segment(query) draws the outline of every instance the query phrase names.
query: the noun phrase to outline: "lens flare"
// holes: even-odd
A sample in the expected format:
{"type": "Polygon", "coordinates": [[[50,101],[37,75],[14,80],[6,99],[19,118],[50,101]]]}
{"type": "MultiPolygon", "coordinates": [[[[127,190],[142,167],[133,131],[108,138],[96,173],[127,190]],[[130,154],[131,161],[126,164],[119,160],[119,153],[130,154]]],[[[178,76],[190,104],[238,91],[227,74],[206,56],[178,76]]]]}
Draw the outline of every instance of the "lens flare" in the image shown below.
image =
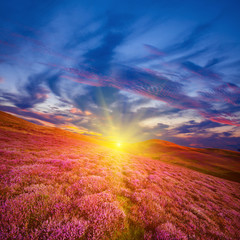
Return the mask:
{"type": "MultiPolygon", "coordinates": [[[[145,140],[146,136],[142,132],[141,127],[139,124],[139,120],[145,115],[145,111],[140,111],[133,115],[132,113],[131,106],[121,105],[116,105],[117,99],[114,102],[114,95],[111,100],[113,103],[109,104],[109,99],[105,99],[105,93],[113,90],[106,87],[103,89],[101,88],[97,89],[96,96],[96,101],[99,106],[99,111],[100,117],[94,119],[93,117],[94,131],[100,133],[104,142],[106,146],[123,151],[127,149],[131,144],[145,140]]],[[[118,96],[116,93],[116,97],[118,96]]]]}

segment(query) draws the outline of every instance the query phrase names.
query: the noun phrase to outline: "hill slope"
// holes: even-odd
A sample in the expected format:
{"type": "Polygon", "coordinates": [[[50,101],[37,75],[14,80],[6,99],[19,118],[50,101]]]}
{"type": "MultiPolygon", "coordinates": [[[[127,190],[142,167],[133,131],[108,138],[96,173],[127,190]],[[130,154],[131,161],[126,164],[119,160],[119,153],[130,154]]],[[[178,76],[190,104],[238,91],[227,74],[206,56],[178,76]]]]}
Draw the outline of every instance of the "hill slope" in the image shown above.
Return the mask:
{"type": "Polygon", "coordinates": [[[0,120],[0,239],[239,239],[240,218],[240,184],[238,183],[218,178],[150,158],[126,153],[102,146],[93,141],[64,131],[42,127],[22,121],[8,115],[3,114],[5,120],[0,120]],[[14,120],[14,125],[5,126],[14,120]]]}
{"type": "Polygon", "coordinates": [[[147,157],[169,163],[182,166],[191,169],[204,173],[219,177],[233,181],[240,182],[240,153],[235,151],[216,149],[204,149],[185,147],[166,141],[153,139],[143,142],[132,144],[128,151],[138,155],[147,157]]]}
{"type": "Polygon", "coordinates": [[[97,138],[84,135],[78,134],[58,128],[42,126],[38,125],[12,115],[5,112],[0,111],[0,128],[2,131],[11,132],[17,132],[31,134],[41,136],[45,136],[60,137],[83,140],[89,142],[102,143],[97,138]]]}

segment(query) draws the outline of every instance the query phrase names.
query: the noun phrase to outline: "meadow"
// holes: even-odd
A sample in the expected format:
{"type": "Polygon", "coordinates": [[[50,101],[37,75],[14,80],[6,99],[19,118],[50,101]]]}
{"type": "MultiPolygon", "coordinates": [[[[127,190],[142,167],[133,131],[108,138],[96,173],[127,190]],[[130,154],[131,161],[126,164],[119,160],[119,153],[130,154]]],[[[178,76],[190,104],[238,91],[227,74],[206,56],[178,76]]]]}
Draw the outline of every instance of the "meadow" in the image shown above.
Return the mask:
{"type": "Polygon", "coordinates": [[[174,165],[157,159],[130,153],[100,145],[93,139],[57,129],[39,126],[1,112],[0,120],[0,239],[144,239],[240,239],[240,183],[212,176],[180,166],[174,165]]]}

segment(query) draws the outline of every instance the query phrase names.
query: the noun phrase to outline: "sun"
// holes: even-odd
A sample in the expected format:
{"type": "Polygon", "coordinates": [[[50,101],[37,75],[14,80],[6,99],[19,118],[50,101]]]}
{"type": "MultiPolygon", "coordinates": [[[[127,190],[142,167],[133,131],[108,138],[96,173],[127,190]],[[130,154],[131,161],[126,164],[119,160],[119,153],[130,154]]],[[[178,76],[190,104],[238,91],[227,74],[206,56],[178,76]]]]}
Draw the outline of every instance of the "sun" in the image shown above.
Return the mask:
{"type": "Polygon", "coordinates": [[[116,146],[120,148],[122,145],[122,143],[121,142],[117,142],[116,145],[116,146]]]}

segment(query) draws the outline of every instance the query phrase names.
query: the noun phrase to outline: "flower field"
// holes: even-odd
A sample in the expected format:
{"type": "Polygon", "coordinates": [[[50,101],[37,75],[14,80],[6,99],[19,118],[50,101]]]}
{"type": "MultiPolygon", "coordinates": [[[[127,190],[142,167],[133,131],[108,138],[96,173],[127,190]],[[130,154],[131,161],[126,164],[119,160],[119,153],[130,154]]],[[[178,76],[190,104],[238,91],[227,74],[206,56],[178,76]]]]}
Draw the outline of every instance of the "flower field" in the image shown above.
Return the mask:
{"type": "Polygon", "coordinates": [[[135,155],[100,145],[96,141],[57,129],[46,128],[29,123],[5,113],[1,113],[0,120],[0,239],[145,239],[240,239],[240,187],[239,183],[208,175],[179,166],[175,166],[159,160],[135,155]]]}

